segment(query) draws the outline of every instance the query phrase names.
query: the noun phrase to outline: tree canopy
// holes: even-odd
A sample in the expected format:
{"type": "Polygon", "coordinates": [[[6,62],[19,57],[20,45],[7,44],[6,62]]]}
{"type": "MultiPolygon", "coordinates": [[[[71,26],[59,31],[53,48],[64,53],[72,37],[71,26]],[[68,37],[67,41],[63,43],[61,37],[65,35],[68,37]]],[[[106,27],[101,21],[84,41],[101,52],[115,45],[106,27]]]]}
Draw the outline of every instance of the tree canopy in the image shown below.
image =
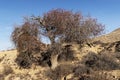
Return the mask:
{"type": "Polygon", "coordinates": [[[51,44],[56,42],[55,39],[58,38],[63,41],[68,42],[79,42],[84,41],[89,38],[96,36],[100,34],[104,31],[104,26],[102,24],[98,23],[96,19],[90,17],[86,17],[82,16],[82,14],[78,12],[75,12],[63,9],[53,9],[53,10],[46,12],[48,13],[43,14],[43,15],[41,18],[40,16],[34,17],[34,21],[35,19],[36,23],[39,23],[39,25],[42,31],[41,30],[41,34],[46,36],[50,39],[51,43],[51,44]]]}
{"type": "Polygon", "coordinates": [[[32,18],[27,18],[24,23],[20,26],[15,27],[14,32],[13,30],[12,35],[11,37],[14,44],[20,54],[18,56],[16,60],[17,61],[19,65],[26,66],[30,65],[34,62],[41,64],[40,62],[44,63],[44,59],[48,60],[46,62],[53,66],[56,65],[58,57],[58,55],[62,55],[61,54],[67,57],[72,58],[73,58],[73,55],[69,53],[72,51],[64,50],[62,48],[62,43],[76,42],[77,43],[81,45],[82,44],[95,36],[99,35],[104,31],[104,27],[102,24],[98,23],[96,19],[89,17],[84,17],[81,13],[77,12],[75,12],[63,9],[53,9],[43,14],[43,16],[32,16],[32,18]],[[42,36],[46,36],[50,39],[51,43],[48,48],[46,45],[42,43],[41,38],[41,34],[42,36]],[[61,53],[65,51],[65,55],[61,53]],[[58,39],[58,41],[55,40],[58,39]],[[69,55],[71,56],[68,56],[69,55]],[[50,60],[51,59],[53,60],[50,60]]]}

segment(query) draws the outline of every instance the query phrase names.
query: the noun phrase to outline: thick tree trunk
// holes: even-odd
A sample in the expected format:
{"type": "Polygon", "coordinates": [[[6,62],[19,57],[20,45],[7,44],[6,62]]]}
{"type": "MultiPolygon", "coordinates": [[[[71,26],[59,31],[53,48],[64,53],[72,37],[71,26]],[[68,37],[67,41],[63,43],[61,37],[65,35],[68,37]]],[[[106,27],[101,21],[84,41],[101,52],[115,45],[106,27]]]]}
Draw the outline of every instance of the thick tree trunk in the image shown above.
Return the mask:
{"type": "Polygon", "coordinates": [[[58,54],[54,55],[52,55],[51,58],[51,65],[52,63],[51,69],[55,69],[58,65],[58,60],[57,62],[58,56],[58,54]]]}

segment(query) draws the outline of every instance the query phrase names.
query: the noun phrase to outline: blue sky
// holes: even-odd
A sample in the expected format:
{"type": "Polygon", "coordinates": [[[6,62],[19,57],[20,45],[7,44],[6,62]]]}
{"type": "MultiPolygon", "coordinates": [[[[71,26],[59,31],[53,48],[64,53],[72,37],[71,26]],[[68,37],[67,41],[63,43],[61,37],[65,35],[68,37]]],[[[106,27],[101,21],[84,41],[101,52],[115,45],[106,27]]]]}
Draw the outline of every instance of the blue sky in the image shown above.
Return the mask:
{"type": "Polygon", "coordinates": [[[13,47],[13,45],[10,39],[10,36],[12,31],[14,27],[14,25],[19,25],[23,23],[23,17],[26,16],[36,15],[37,16],[41,15],[46,12],[52,9],[61,8],[63,8],[69,10],[78,11],[82,12],[82,14],[86,16],[86,15],[90,14],[93,18],[97,18],[99,22],[105,25],[106,27],[106,32],[110,32],[115,29],[120,27],[120,0],[0,0],[0,50],[4,50],[9,49],[13,47]]]}

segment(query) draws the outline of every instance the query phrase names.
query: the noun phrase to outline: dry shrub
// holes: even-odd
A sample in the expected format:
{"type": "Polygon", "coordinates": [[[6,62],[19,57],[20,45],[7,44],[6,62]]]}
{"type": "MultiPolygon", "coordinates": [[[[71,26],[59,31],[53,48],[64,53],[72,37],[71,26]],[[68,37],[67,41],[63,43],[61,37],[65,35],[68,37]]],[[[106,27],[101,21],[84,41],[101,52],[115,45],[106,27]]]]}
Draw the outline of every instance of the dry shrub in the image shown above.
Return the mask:
{"type": "Polygon", "coordinates": [[[88,67],[84,65],[80,65],[76,67],[75,67],[73,71],[74,75],[71,79],[72,80],[115,80],[114,76],[113,76],[110,74],[106,73],[103,71],[95,71],[88,67]]]}
{"type": "Polygon", "coordinates": [[[40,47],[45,47],[40,45],[42,44],[39,39],[39,38],[38,34],[39,36],[38,26],[31,22],[25,22],[22,26],[18,27],[15,28],[12,34],[12,41],[14,42],[15,46],[17,49],[17,50],[19,53],[16,59],[17,64],[20,66],[26,68],[24,67],[29,67],[34,61],[32,60],[32,56],[36,54],[41,55],[39,54],[42,48],[40,47]]]}
{"type": "Polygon", "coordinates": [[[92,52],[90,52],[87,56],[86,55],[82,61],[86,66],[92,68],[94,70],[111,70],[120,69],[120,67],[119,63],[116,62],[116,60],[115,56],[111,55],[113,54],[107,53],[96,54],[92,52]]]}
{"type": "Polygon", "coordinates": [[[119,61],[120,59],[120,52],[115,52],[115,54],[114,52],[115,56],[119,61]]]}
{"type": "Polygon", "coordinates": [[[76,59],[74,56],[74,51],[71,49],[72,45],[68,45],[70,44],[63,46],[64,47],[60,50],[62,51],[60,55],[58,57],[58,61],[61,61],[59,62],[64,61],[72,61],[76,59]]]}
{"type": "Polygon", "coordinates": [[[38,56],[42,55],[40,53],[41,49],[40,48],[40,43],[33,38],[29,36],[23,37],[25,36],[21,36],[24,38],[20,40],[22,41],[19,42],[19,46],[20,50],[18,50],[19,54],[17,57],[16,62],[21,66],[26,65],[27,68],[27,65],[30,65],[34,62],[38,62],[33,59],[34,57],[33,56],[37,54],[38,56]]]}
{"type": "Polygon", "coordinates": [[[1,65],[0,66],[0,80],[4,80],[5,77],[10,74],[14,73],[13,68],[12,70],[11,66],[3,64],[1,65]]]}
{"type": "Polygon", "coordinates": [[[78,80],[91,80],[89,75],[90,75],[92,71],[91,71],[89,67],[87,67],[84,65],[80,63],[79,64],[78,66],[74,66],[73,72],[74,76],[71,76],[73,77],[69,80],[75,80],[73,79],[78,80]]]}
{"type": "Polygon", "coordinates": [[[14,73],[12,74],[5,79],[8,80],[34,80],[34,78],[31,78],[33,77],[29,74],[24,74],[18,73],[14,73]]]}
{"type": "Polygon", "coordinates": [[[75,67],[73,71],[74,75],[76,76],[80,76],[84,74],[88,74],[88,75],[92,73],[92,70],[88,67],[84,65],[80,65],[76,67],[75,67]]]}
{"type": "Polygon", "coordinates": [[[118,80],[116,77],[109,73],[102,71],[98,72],[94,72],[91,74],[92,78],[91,76],[92,80],[118,80]]]}
{"type": "Polygon", "coordinates": [[[114,78],[115,77],[110,74],[105,73],[101,71],[102,72],[96,71],[94,71],[90,68],[84,65],[82,65],[82,64],[77,66],[69,64],[70,65],[66,64],[61,64],[63,65],[60,65],[53,70],[47,70],[45,73],[48,78],[54,80],[62,80],[62,79],[66,80],[68,75],[71,74],[73,74],[73,76],[70,76],[72,77],[68,79],[70,80],[117,80],[114,78]]]}
{"type": "Polygon", "coordinates": [[[2,74],[7,75],[8,75],[14,72],[13,71],[13,70],[10,66],[6,65],[5,67],[4,65],[4,73],[2,74]]]}
{"type": "Polygon", "coordinates": [[[117,41],[119,42],[115,42],[117,43],[115,47],[115,51],[118,52],[120,52],[120,41],[117,41]]]}
{"type": "MultiPolygon", "coordinates": [[[[116,79],[111,75],[109,74],[110,75],[106,74],[102,73],[104,74],[99,74],[99,72],[94,72],[88,75],[89,74],[81,74],[81,76],[77,79],[80,80],[118,80],[116,79]]],[[[73,78],[73,80],[74,80],[74,79],[73,78]]]]}
{"type": "Polygon", "coordinates": [[[61,78],[62,78],[73,72],[73,70],[74,66],[70,64],[62,64],[58,66],[53,70],[48,70],[45,72],[46,76],[53,80],[61,80],[61,78]]]}
{"type": "Polygon", "coordinates": [[[25,52],[27,53],[24,52],[23,54],[22,52],[20,53],[19,54],[16,59],[15,62],[22,68],[30,68],[30,67],[32,64],[32,62],[29,56],[29,53],[25,52]]]}

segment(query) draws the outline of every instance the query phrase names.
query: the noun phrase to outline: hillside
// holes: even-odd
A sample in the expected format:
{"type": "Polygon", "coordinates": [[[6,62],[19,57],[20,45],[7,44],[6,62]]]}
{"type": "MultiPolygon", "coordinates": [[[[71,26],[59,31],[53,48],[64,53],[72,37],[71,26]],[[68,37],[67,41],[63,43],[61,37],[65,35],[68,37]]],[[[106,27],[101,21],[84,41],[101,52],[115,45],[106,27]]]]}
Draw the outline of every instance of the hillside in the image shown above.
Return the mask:
{"type": "MultiPolygon", "coordinates": [[[[75,58],[75,59],[71,61],[71,60],[68,59],[68,61],[64,60],[65,56],[62,56],[62,57],[58,59],[58,65],[53,69],[52,69],[48,66],[46,66],[44,67],[39,65],[33,64],[30,69],[29,67],[28,69],[22,68],[16,64],[15,60],[17,57],[18,53],[16,50],[4,51],[0,52],[0,80],[120,80],[120,46],[119,48],[120,42],[120,37],[118,37],[120,33],[120,29],[118,29],[106,35],[101,36],[96,38],[95,41],[102,41],[97,43],[95,42],[89,44],[91,45],[85,44],[84,44],[81,48],[79,44],[71,43],[63,44],[62,48],[65,49],[66,47],[67,46],[70,50],[75,58]]],[[[70,54],[68,52],[67,56],[70,54]]],[[[71,56],[67,57],[70,58],[69,57],[71,58],[71,56]]]]}
{"type": "Polygon", "coordinates": [[[118,41],[120,41],[120,36],[119,38],[120,34],[120,28],[117,29],[108,34],[100,36],[101,37],[97,37],[96,36],[95,41],[98,40],[103,42],[104,43],[110,43],[118,41]]]}

